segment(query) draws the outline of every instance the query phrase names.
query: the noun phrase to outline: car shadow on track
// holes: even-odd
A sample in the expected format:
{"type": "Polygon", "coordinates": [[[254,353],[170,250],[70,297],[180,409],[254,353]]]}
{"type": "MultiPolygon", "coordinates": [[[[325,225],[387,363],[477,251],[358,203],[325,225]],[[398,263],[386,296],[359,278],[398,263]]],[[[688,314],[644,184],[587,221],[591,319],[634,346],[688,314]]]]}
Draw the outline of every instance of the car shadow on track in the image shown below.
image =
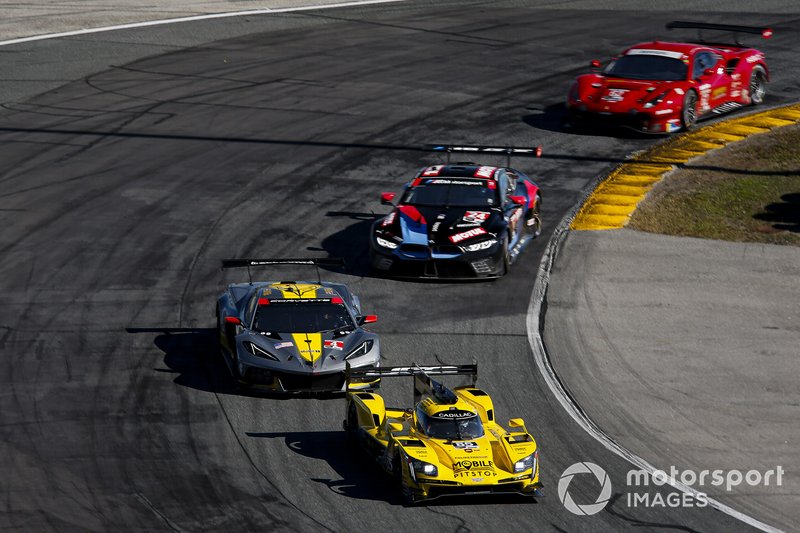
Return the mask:
{"type": "MultiPolygon", "coordinates": [[[[292,451],[308,458],[325,460],[341,479],[311,478],[314,482],[327,486],[334,493],[351,498],[367,500],[383,501],[392,505],[405,505],[397,482],[387,474],[368,456],[360,449],[351,436],[343,431],[295,432],[246,432],[247,436],[252,438],[283,439],[287,447],[292,451]]],[[[413,508],[421,506],[443,508],[448,506],[514,504],[538,504],[536,498],[513,495],[455,496],[414,504],[413,508]]]]}
{"type": "Polygon", "coordinates": [[[341,399],[345,394],[341,392],[277,393],[245,388],[237,384],[231,375],[228,367],[219,352],[215,328],[132,328],[126,328],[126,332],[133,334],[157,333],[152,343],[164,353],[163,362],[167,368],[154,368],[156,372],[174,373],[179,375],[172,381],[176,384],[204,392],[281,400],[304,399],[341,399]]]}
{"type": "Polygon", "coordinates": [[[214,328],[140,328],[128,327],[125,332],[133,334],[156,334],[152,343],[164,353],[163,361],[166,368],[155,368],[156,372],[165,372],[178,374],[173,381],[176,384],[201,391],[228,394],[239,394],[227,367],[218,351],[214,328]]]}
{"type": "Polygon", "coordinates": [[[566,108],[563,102],[546,106],[530,106],[526,109],[533,112],[522,117],[522,121],[529,126],[542,130],[583,136],[604,137],[627,139],[644,139],[666,137],[662,134],[646,134],[627,128],[588,123],[574,124],[569,121],[566,108]]]}
{"type": "Polygon", "coordinates": [[[349,435],[344,430],[340,431],[270,432],[247,432],[247,437],[263,439],[283,439],[286,446],[292,451],[304,457],[325,460],[340,478],[312,478],[311,481],[327,486],[330,491],[350,498],[381,501],[396,505],[403,505],[399,489],[392,484],[392,479],[381,471],[376,464],[363,453],[349,435]]]}
{"type": "MultiPolygon", "coordinates": [[[[342,257],[345,262],[344,272],[351,275],[362,277],[374,277],[370,267],[369,258],[369,243],[370,229],[375,220],[383,216],[381,214],[339,211],[329,211],[324,216],[338,218],[342,217],[351,219],[355,222],[341,230],[327,236],[321,241],[321,249],[333,257],[342,257]]],[[[320,248],[310,248],[311,251],[318,251],[320,248]]],[[[336,270],[328,267],[320,267],[330,270],[336,270]]]]}

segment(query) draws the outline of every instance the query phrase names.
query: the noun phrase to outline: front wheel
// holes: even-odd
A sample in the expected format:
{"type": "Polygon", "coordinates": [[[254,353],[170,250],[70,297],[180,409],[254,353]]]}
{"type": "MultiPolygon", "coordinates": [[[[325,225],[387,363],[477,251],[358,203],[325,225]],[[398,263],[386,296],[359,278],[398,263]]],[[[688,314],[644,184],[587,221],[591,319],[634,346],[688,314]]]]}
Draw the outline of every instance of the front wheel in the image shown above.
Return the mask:
{"type": "Polygon", "coordinates": [[[535,201],[533,209],[531,209],[529,214],[527,218],[527,223],[534,238],[540,236],[542,228],[542,224],[540,211],[541,197],[537,194],[535,198],[535,201]]]}
{"type": "Polygon", "coordinates": [[[750,105],[758,105],[763,103],[766,95],[766,73],[761,66],[755,66],[752,72],[749,85],[750,99],[750,105]]]}
{"type": "Polygon", "coordinates": [[[697,120],[697,94],[692,90],[686,92],[683,102],[681,114],[681,121],[683,130],[689,130],[694,126],[697,120]]]}

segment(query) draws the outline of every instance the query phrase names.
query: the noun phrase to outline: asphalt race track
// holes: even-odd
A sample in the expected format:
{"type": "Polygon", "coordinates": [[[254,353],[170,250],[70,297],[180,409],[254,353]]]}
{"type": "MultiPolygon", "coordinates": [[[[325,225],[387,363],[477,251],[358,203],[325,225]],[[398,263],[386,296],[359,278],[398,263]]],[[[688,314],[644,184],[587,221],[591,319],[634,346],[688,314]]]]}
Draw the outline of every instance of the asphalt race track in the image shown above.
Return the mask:
{"type": "MultiPolygon", "coordinates": [[[[630,467],[583,432],[551,397],[532,361],[524,323],[534,276],[550,232],[597,174],[658,139],[561,131],[562,102],[571,79],[595,57],[606,58],[633,42],[664,35],[663,23],[686,17],[686,13],[536,9],[524,3],[423,2],[187,23],[171,46],[169,26],[13,45],[0,49],[9,79],[35,65],[65,84],[40,95],[34,79],[0,114],[0,347],[2,351],[0,468],[3,492],[0,527],[6,530],[171,530],[392,531],[400,529],[449,531],[744,530],[744,524],[710,508],[631,508],[618,487],[605,511],[590,517],[571,515],[561,504],[555,491],[563,469],[581,460],[597,463],[621,483],[630,467]],[[322,272],[326,278],[345,281],[360,295],[366,311],[378,313],[386,365],[479,360],[481,386],[492,393],[500,420],[522,416],[539,443],[546,497],[537,501],[512,498],[442,500],[422,507],[404,507],[395,486],[353,450],[340,427],[345,404],[341,398],[268,398],[237,394],[214,347],[214,299],[227,283],[246,279],[246,272],[221,272],[220,259],[245,256],[328,256],[344,256],[347,270],[322,272]],[[536,177],[543,190],[545,234],[528,248],[507,278],[489,283],[417,283],[372,278],[367,268],[367,230],[374,217],[387,211],[377,202],[380,191],[398,191],[416,168],[437,158],[416,149],[429,141],[545,146],[543,160],[514,160],[514,165],[536,177]],[[109,50],[124,50],[125,63],[108,60],[109,50]]],[[[797,14],[748,15],[747,23],[774,26],[777,35],[765,46],[773,73],[768,105],[777,105],[798,99],[797,14]]],[[[599,487],[574,479],[569,492],[579,503],[594,503],[599,487]]],[[[383,388],[396,405],[411,397],[410,383],[397,382],[383,388]]],[[[731,23],[735,15],[694,13],[691,17],[731,23]]],[[[302,272],[263,272],[266,279],[300,278],[302,272]]]]}

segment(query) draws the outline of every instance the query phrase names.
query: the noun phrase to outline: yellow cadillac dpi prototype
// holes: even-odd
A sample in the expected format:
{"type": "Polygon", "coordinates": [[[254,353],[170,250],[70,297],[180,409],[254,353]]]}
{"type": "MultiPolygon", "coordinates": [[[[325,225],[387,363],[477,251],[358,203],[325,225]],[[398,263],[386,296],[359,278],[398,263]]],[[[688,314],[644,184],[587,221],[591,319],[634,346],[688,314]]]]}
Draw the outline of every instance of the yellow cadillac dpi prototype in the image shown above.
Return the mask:
{"type": "Polygon", "coordinates": [[[346,369],[346,386],[372,379],[399,376],[414,376],[414,408],[387,408],[382,397],[374,392],[348,391],[344,428],[355,436],[363,448],[374,457],[380,466],[398,480],[404,499],[409,503],[451,495],[514,493],[523,495],[540,496],[538,449],[536,441],[526,430],[522,418],[508,420],[509,430],[497,423],[492,400],[487,393],[475,387],[477,364],[454,366],[421,366],[365,369],[346,369]],[[431,375],[471,375],[473,384],[451,389],[432,379],[431,375]]]}

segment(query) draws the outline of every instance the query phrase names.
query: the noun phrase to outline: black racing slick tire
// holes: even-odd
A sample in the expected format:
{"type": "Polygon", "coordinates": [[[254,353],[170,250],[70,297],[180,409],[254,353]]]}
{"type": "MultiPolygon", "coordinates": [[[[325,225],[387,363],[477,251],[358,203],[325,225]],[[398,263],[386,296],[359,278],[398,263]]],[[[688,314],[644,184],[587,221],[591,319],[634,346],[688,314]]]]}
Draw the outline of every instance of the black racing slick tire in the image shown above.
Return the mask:
{"type": "Polygon", "coordinates": [[[690,130],[695,124],[697,120],[697,93],[692,90],[688,90],[684,96],[681,112],[681,124],[684,131],[690,130]]]}
{"type": "Polygon", "coordinates": [[[509,237],[504,237],[502,245],[502,265],[500,275],[502,277],[508,274],[510,268],[511,260],[509,248],[509,237]]]}
{"type": "Polygon", "coordinates": [[[350,401],[348,404],[346,418],[344,424],[344,428],[349,434],[354,435],[358,427],[358,415],[356,406],[354,402],[350,401]]]}
{"type": "Polygon", "coordinates": [[[755,106],[763,103],[765,98],[766,92],[767,77],[765,71],[762,66],[757,65],[752,70],[749,84],[750,104],[755,106]]]}

